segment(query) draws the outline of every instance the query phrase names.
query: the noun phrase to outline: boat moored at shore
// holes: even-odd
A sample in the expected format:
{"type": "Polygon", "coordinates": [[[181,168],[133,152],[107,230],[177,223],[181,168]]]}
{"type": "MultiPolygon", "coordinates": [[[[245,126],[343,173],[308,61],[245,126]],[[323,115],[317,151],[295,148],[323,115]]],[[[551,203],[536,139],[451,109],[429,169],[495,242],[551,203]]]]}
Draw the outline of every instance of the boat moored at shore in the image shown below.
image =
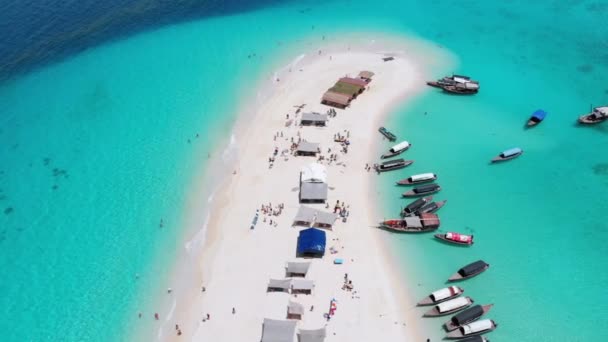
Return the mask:
{"type": "Polygon", "coordinates": [[[402,194],[403,197],[413,197],[422,196],[435,193],[440,191],[441,189],[442,188],[438,185],[440,184],[433,183],[433,184],[422,185],[402,194]]]}
{"type": "Polygon", "coordinates": [[[536,110],[531,116],[527,122],[526,126],[528,127],[532,127],[537,125],[544,120],[547,114],[547,112],[543,110],[536,110]]]}
{"type": "Polygon", "coordinates": [[[463,83],[456,83],[452,85],[448,85],[440,86],[444,91],[449,93],[461,95],[470,95],[477,94],[480,88],[478,83],[470,82],[465,82],[463,83]]]}
{"type": "Polygon", "coordinates": [[[603,106],[605,107],[597,107],[593,109],[591,113],[586,114],[579,117],[578,122],[582,124],[595,124],[600,123],[608,119],[608,106],[603,106]]]}
{"type": "Polygon", "coordinates": [[[520,148],[512,148],[502,152],[490,161],[493,163],[510,160],[519,157],[523,152],[524,151],[520,148]]]}
{"type": "Polygon", "coordinates": [[[417,306],[433,305],[455,298],[463,294],[464,290],[460,287],[454,286],[450,286],[445,288],[440,289],[433,292],[428,296],[418,302],[417,306]]]}
{"type": "Polygon", "coordinates": [[[457,281],[468,279],[478,275],[488,269],[490,265],[482,260],[478,260],[461,268],[447,280],[450,282],[457,281]]]}
{"type": "Polygon", "coordinates": [[[464,246],[469,246],[473,245],[474,241],[473,240],[473,235],[468,235],[452,232],[448,232],[444,234],[435,234],[434,236],[438,239],[439,239],[448,243],[464,246]]]}
{"type": "Polygon", "coordinates": [[[453,299],[440,303],[436,305],[431,309],[426,312],[423,316],[426,317],[433,317],[442,316],[454,313],[462,310],[468,307],[474,303],[474,300],[469,297],[458,297],[453,299]]]}
{"type": "Polygon", "coordinates": [[[447,339],[456,339],[471,336],[484,334],[492,331],[496,329],[497,325],[493,320],[489,319],[482,320],[476,321],[464,325],[453,331],[448,333],[446,336],[447,339]]]}
{"type": "Polygon", "coordinates": [[[404,152],[411,147],[411,145],[408,141],[404,141],[390,148],[388,152],[382,155],[381,158],[382,159],[390,158],[398,155],[404,152]]]}
{"type": "Polygon", "coordinates": [[[389,130],[384,127],[381,127],[377,130],[390,141],[396,141],[397,138],[395,134],[391,133],[389,130]]]}
{"type": "Polygon", "coordinates": [[[385,229],[398,232],[413,233],[421,233],[433,231],[437,229],[440,225],[440,221],[438,216],[434,214],[430,213],[426,213],[419,216],[414,216],[406,217],[402,219],[393,219],[382,221],[380,227],[385,229]]]}
{"type": "Polygon", "coordinates": [[[447,200],[442,200],[444,201],[430,202],[424,205],[416,211],[416,214],[419,215],[423,213],[433,213],[437,211],[444,206],[447,202],[447,200]]]}
{"type": "Polygon", "coordinates": [[[395,170],[400,169],[406,167],[410,165],[415,161],[411,160],[406,160],[399,158],[401,159],[395,159],[384,162],[378,165],[376,165],[376,171],[379,172],[383,172],[395,170]]]}
{"type": "Polygon", "coordinates": [[[477,320],[491,310],[494,304],[488,304],[486,305],[476,305],[472,306],[461,312],[455,315],[448,321],[443,325],[447,332],[452,331],[465,324],[467,324],[477,320]]]}
{"type": "Polygon", "coordinates": [[[405,179],[403,179],[397,182],[397,185],[411,185],[429,182],[431,182],[437,179],[437,175],[433,173],[423,173],[421,174],[413,175],[405,179]]]}

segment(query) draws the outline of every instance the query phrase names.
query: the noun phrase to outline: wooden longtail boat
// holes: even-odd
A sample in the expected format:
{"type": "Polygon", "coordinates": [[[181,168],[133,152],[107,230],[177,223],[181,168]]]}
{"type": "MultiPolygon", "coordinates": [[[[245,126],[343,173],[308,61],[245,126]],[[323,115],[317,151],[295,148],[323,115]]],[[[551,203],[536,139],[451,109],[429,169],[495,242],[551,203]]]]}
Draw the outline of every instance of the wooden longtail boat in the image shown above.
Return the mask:
{"type": "Polygon", "coordinates": [[[488,304],[486,305],[475,305],[455,315],[448,321],[444,323],[444,327],[448,332],[456,329],[462,325],[472,322],[477,320],[491,310],[494,304],[488,304]]]}
{"type": "Polygon", "coordinates": [[[395,159],[394,160],[390,160],[382,163],[377,166],[376,169],[377,172],[383,172],[395,170],[400,169],[406,167],[410,165],[414,162],[413,160],[395,159]]]}
{"type": "Polygon", "coordinates": [[[474,300],[469,297],[458,297],[436,305],[422,316],[427,317],[433,317],[442,316],[454,313],[462,310],[468,307],[474,303],[474,300]]]}
{"type": "Polygon", "coordinates": [[[468,235],[457,233],[452,232],[448,232],[444,234],[442,233],[433,235],[438,239],[439,239],[448,243],[464,246],[469,246],[473,245],[474,241],[473,240],[473,235],[468,235]]]}
{"type": "Polygon", "coordinates": [[[479,335],[487,333],[492,331],[496,329],[497,325],[493,320],[487,319],[476,321],[463,325],[457,329],[453,331],[448,333],[446,336],[447,339],[456,339],[471,336],[479,335]]]}
{"type": "Polygon", "coordinates": [[[527,122],[526,126],[528,127],[532,127],[537,125],[544,120],[547,114],[547,112],[543,110],[536,110],[532,115],[527,122]]]}
{"type": "Polygon", "coordinates": [[[477,81],[473,81],[470,77],[462,75],[453,75],[451,76],[447,76],[437,80],[438,81],[426,81],[427,85],[434,87],[440,87],[448,85],[453,85],[457,83],[464,83],[469,82],[474,83],[478,83],[477,81]]]}
{"type": "Polygon", "coordinates": [[[520,148],[513,148],[506,150],[499,154],[499,155],[492,159],[492,163],[510,160],[520,156],[523,152],[524,151],[520,148]]]}
{"type": "Polygon", "coordinates": [[[432,201],[433,196],[425,196],[427,197],[420,198],[412,202],[405,207],[402,211],[402,216],[409,216],[414,215],[417,211],[419,209],[427,204],[431,201],[432,201]]]}
{"type": "Polygon", "coordinates": [[[390,141],[394,141],[397,139],[396,135],[395,135],[389,131],[389,130],[384,127],[381,127],[377,130],[382,134],[390,141]]]}
{"type": "Polygon", "coordinates": [[[412,146],[411,145],[408,141],[404,141],[390,148],[388,152],[382,155],[381,158],[382,159],[390,158],[398,155],[404,152],[410,148],[412,146]]]}
{"type": "Polygon", "coordinates": [[[460,269],[447,280],[450,282],[463,280],[471,278],[480,274],[486,270],[491,266],[482,260],[477,261],[472,263],[465,266],[460,269]]]}
{"type": "Polygon", "coordinates": [[[435,291],[417,303],[418,306],[433,305],[455,298],[463,294],[464,290],[460,287],[454,286],[448,286],[450,287],[443,288],[435,291]]]}
{"type": "Polygon", "coordinates": [[[463,83],[456,83],[452,85],[445,85],[440,87],[446,92],[454,94],[463,95],[470,95],[477,94],[479,90],[479,84],[477,83],[470,82],[467,82],[463,83]]]}
{"type": "Polygon", "coordinates": [[[447,200],[442,200],[444,201],[440,201],[428,203],[416,211],[416,214],[419,215],[423,213],[433,213],[437,211],[444,206],[447,202],[447,200]]]}
{"type": "Polygon", "coordinates": [[[403,179],[397,182],[397,185],[411,185],[423,183],[431,182],[437,179],[437,175],[433,173],[425,173],[421,174],[413,175],[405,179],[403,179]]]}
{"type": "Polygon", "coordinates": [[[380,227],[389,230],[398,232],[413,233],[420,233],[433,231],[437,229],[440,225],[439,217],[436,214],[428,213],[417,216],[406,217],[402,219],[396,219],[386,220],[381,223],[380,227]]]}

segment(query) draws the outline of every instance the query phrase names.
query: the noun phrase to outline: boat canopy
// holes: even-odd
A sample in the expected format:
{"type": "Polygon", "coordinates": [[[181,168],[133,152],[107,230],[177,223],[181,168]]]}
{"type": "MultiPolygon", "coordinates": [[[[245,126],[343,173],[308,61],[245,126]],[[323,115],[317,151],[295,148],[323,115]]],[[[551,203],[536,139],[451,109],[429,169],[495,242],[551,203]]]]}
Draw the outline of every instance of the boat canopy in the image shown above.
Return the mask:
{"type": "Polygon", "coordinates": [[[408,141],[404,141],[390,148],[390,152],[394,152],[392,153],[398,152],[407,148],[411,145],[410,144],[408,141]]]}
{"type": "Polygon", "coordinates": [[[460,293],[460,289],[458,287],[454,286],[449,286],[451,287],[444,288],[436,291],[431,294],[431,299],[432,297],[433,301],[437,301],[445,299],[451,297],[456,294],[460,293]]]}
{"type": "Polygon", "coordinates": [[[463,335],[467,335],[491,329],[493,326],[492,320],[488,319],[483,319],[485,320],[476,321],[469,324],[467,324],[461,327],[461,331],[463,335]]]}
{"type": "Polygon", "coordinates": [[[522,152],[522,149],[520,148],[513,148],[506,150],[501,153],[501,156],[504,158],[512,156],[518,154],[522,152]]]}
{"type": "Polygon", "coordinates": [[[436,214],[432,213],[424,213],[420,214],[421,221],[423,221],[423,225],[426,227],[439,227],[440,223],[439,217],[436,214]]]}
{"type": "Polygon", "coordinates": [[[450,240],[467,243],[472,241],[472,236],[468,235],[460,234],[458,233],[448,232],[445,237],[450,240]]]}
{"type": "Polygon", "coordinates": [[[542,110],[536,110],[532,115],[532,117],[538,119],[538,120],[542,120],[546,117],[547,113],[546,111],[542,110]]]}
{"type": "Polygon", "coordinates": [[[469,303],[469,299],[466,297],[460,297],[441,303],[437,305],[436,306],[440,314],[441,313],[447,312],[464,306],[465,306],[469,303]]]}
{"type": "Polygon", "coordinates": [[[423,193],[436,190],[440,187],[439,186],[438,184],[426,184],[428,185],[424,185],[414,188],[413,191],[418,194],[419,193],[423,193]]]}
{"type": "Polygon", "coordinates": [[[415,201],[411,203],[407,206],[405,207],[404,211],[409,212],[413,211],[420,208],[421,207],[426,203],[426,199],[424,198],[420,198],[415,201]]]}
{"type": "Polygon", "coordinates": [[[462,268],[458,271],[459,274],[464,277],[477,273],[482,269],[486,267],[488,265],[483,260],[479,260],[466,266],[462,268]]]}
{"type": "Polygon", "coordinates": [[[456,87],[461,89],[474,90],[479,89],[479,84],[468,81],[466,82],[460,83],[456,83],[456,87]]]}
{"type": "Polygon", "coordinates": [[[470,77],[461,75],[453,75],[452,79],[456,82],[463,83],[469,82],[470,81],[470,77]]]}
{"type": "Polygon", "coordinates": [[[423,225],[419,217],[405,217],[404,220],[406,224],[406,227],[411,228],[422,228],[423,226],[423,225]]]}
{"type": "Polygon", "coordinates": [[[411,181],[414,182],[426,180],[430,180],[435,178],[436,177],[434,173],[424,173],[422,174],[414,175],[410,177],[411,181]]]}
{"type": "Polygon", "coordinates": [[[451,318],[451,322],[456,325],[459,326],[467,322],[469,322],[483,315],[484,310],[481,305],[475,305],[455,315],[451,318]]]}
{"type": "Polygon", "coordinates": [[[604,106],[606,107],[598,107],[594,108],[593,112],[599,115],[600,116],[608,116],[608,106],[604,106]]]}

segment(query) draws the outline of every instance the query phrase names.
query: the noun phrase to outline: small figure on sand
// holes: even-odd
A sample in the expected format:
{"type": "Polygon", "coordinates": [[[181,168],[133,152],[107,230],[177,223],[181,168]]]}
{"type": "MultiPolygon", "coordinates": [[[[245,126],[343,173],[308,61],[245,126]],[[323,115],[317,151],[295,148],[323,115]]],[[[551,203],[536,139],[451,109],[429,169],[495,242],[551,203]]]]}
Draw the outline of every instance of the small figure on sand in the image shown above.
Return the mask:
{"type": "Polygon", "coordinates": [[[156,313],[154,315],[155,320],[159,320],[159,315],[160,314],[156,313]]]}
{"type": "Polygon", "coordinates": [[[236,312],[235,308],[233,306],[232,310],[232,314],[235,314],[236,312]]]}

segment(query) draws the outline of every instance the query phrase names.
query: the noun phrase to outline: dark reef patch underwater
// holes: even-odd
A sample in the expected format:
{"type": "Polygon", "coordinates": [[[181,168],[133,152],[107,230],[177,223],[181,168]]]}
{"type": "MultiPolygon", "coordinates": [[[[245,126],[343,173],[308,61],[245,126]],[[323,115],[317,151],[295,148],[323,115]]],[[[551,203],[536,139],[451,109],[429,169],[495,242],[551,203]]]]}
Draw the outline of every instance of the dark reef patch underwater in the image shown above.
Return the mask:
{"type": "Polygon", "coordinates": [[[151,0],[96,1],[92,0],[80,0],[78,6],[69,1],[46,2],[42,4],[29,1],[10,0],[0,3],[0,25],[3,33],[0,37],[0,82],[4,81],[31,70],[63,59],[105,42],[129,36],[135,33],[170,24],[202,18],[228,15],[251,11],[289,2],[291,0],[177,0],[173,1],[151,0]]]}

